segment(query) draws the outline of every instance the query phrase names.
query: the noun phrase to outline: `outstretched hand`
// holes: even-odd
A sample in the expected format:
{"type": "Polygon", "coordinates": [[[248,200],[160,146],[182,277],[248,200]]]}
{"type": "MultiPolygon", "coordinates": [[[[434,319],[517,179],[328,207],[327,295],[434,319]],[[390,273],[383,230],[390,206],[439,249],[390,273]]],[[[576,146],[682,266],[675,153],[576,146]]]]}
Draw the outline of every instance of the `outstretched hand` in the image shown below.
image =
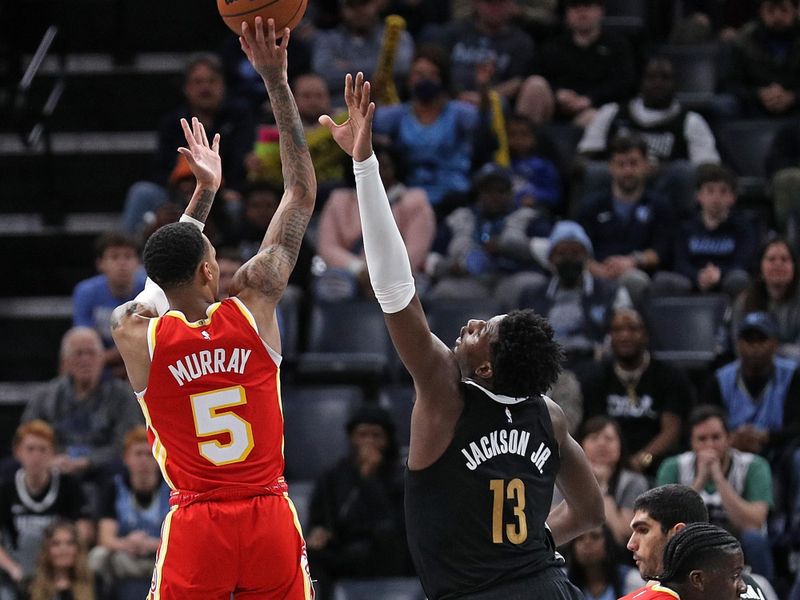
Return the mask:
{"type": "Polygon", "coordinates": [[[359,71],[354,80],[351,74],[346,74],[345,81],[344,97],[348,112],[348,119],[338,126],[329,115],[319,116],[319,123],[329,129],[333,138],[342,149],[356,161],[361,162],[372,156],[372,125],[375,108],[375,104],[370,101],[370,83],[364,80],[364,74],[359,71]]]}
{"type": "Polygon", "coordinates": [[[221,184],[222,176],[221,159],[219,154],[220,136],[219,132],[214,136],[212,144],[209,143],[203,124],[197,118],[193,116],[191,129],[185,118],[180,120],[188,147],[178,147],[178,152],[185,157],[196,179],[199,186],[212,188],[216,191],[221,184]]]}
{"type": "Polygon", "coordinates": [[[255,27],[251,28],[246,22],[242,22],[242,34],[239,39],[243,51],[254,68],[268,85],[287,80],[287,49],[291,32],[288,28],[284,28],[281,41],[278,45],[274,19],[267,19],[267,31],[265,36],[263,19],[259,16],[255,20],[255,27]]]}

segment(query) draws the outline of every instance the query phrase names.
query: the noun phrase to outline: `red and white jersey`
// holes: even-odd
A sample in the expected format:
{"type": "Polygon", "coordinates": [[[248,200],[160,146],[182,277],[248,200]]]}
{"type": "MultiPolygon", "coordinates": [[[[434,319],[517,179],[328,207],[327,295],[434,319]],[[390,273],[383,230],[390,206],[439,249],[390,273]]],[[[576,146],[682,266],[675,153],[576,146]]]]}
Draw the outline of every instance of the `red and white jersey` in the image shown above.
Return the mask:
{"type": "Polygon", "coordinates": [[[670,589],[656,583],[656,584],[640,588],[621,598],[618,600],[680,600],[678,593],[670,589]]]}
{"type": "Polygon", "coordinates": [[[235,297],[209,306],[206,319],[190,323],[180,311],[171,311],[151,321],[147,332],[151,364],[147,389],[137,395],[147,423],[154,455],[169,486],[182,491],[202,492],[233,485],[264,486],[274,482],[283,475],[283,420],[279,379],[280,356],[266,345],[258,334],[255,319],[243,303],[235,297]]]}

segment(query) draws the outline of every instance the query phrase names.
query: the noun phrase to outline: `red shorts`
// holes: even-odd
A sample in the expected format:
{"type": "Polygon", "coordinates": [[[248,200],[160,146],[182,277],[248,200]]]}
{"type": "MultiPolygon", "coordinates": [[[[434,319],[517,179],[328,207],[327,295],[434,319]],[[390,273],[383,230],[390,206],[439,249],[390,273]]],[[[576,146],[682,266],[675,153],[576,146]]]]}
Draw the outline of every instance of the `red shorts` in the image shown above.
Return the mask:
{"type": "Polygon", "coordinates": [[[244,497],[233,488],[232,493],[215,493],[212,499],[198,499],[172,507],[164,522],[148,600],[229,600],[233,591],[235,599],[313,600],[313,590],[309,573],[304,540],[294,507],[287,494],[244,497]]]}

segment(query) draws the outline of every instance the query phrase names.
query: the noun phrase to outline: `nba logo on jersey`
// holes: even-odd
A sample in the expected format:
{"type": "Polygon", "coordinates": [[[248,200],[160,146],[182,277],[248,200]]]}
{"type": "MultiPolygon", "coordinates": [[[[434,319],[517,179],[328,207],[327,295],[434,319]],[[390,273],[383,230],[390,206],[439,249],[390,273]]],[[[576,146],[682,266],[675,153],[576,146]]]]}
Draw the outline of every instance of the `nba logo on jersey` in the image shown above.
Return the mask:
{"type": "Polygon", "coordinates": [[[203,330],[201,333],[201,335],[205,340],[210,341],[211,339],[211,337],[207,330],[203,330]]]}
{"type": "Polygon", "coordinates": [[[507,417],[507,419],[509,423],[513,423],[511,412],[509,408],[507,406],[505,409],[505,413],[507,417]]]}

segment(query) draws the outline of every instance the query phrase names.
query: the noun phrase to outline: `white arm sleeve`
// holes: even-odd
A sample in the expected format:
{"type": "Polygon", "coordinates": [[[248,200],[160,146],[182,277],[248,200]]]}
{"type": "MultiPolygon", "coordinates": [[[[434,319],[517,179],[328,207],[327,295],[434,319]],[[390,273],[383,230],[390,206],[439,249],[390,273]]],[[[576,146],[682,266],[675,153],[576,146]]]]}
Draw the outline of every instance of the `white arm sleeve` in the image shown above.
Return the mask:
{"type": "Polygon", "coordinates": [[[134,299],[134,301],[148,304],[155,307],[158,315],[161,316],[169,310],[169,304],[165,294],[161,288],[153,281],[148,277],[146,280],[144,289],[134,299]]]}
{"type": "Polygon", "coordinates": [[[408,253],[394,218],[384,187],[380,178],[378,160],[374,154],[364,162],[353,162],[365,254],[370,280],[376,297],[384,313],[392,314],[401,311],[411,302],[415,293],[415,286],[408,253]]]}

